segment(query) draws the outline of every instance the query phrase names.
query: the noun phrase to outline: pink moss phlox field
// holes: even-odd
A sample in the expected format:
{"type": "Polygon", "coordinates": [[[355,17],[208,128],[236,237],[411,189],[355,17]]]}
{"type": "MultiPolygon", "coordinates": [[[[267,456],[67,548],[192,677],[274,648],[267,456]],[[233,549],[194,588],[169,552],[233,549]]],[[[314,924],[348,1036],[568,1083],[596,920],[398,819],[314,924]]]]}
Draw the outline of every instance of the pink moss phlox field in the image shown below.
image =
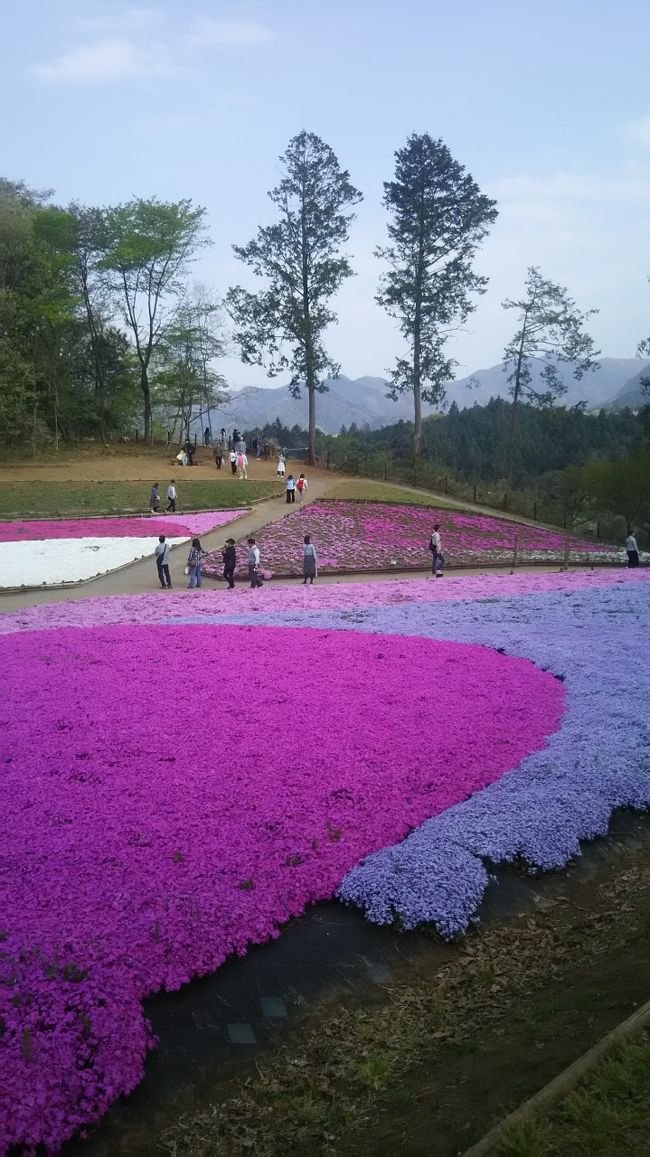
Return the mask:
{"type": "Polygon", "coordinates": [[[214,590],[166,592],[163,598],[157,594],[105,597],[38,605],[19,611],[0,615],[0,633],[53,629],[68,626],[89,626],[113,624],[154,624],[204,618],[208,621],[232,615],[264,616],[272,612],[338,610],[361,613],[366,609],[403,604],[439,603],[497,599],[511,596],[596,590],[628,583],[650,583],[649,568],[634,570],[605,570],[555,573],[483,574],[437,582],[429,579],[329,583],[320,586],[288,588],[268,585],[258,592],[241,583],[232,593],[222,586],[214,590]]]}
{"type": "MultiPolygon", "coordinates": [[[[395,566],[402,568],[430,566],[431,560],[428,545],[434,522],[440,522],[444,553],[449,563],[511,561],[516,534],[520,561],[544,561],[563,558],[566,541],[565,534],[497,518],[418,506],[328,501],[314,503],[265,528],[256,535],[261,552],[263,566],[272,573],[298,574],[302,566],[302,540],[305,532],[311,535],[319,556],[319,568],[322,572],[340,569],[371,569],[395,566]]],[[[612,553],[610,547],[573,537],[571,541],[571,555],[578,558],[588,552],[595,554],[612,553]]],[[[219,573],[220,555],[206,561],[206,572],[219,573]]]]}
{"type": "MultiPolygon", "coordinates": [[[[526,660],[507,657],[485,647],[392,635],[314,630],[286,628],[231,626],[111,626],[4,634],[0,642],[5,683],[2,735],[5,840],[2,850],[2,1051],[0,1061],[3,1143],[58,1145],[78,1127],[99,1117],[114,1098],[138,1083],[150,1038],[138,1001],[151,992],[176,988],[268,936],[310,902],[332,895],[344,876],[364,855],[404,837],[411,828],[504,775],[557,729],[565,701],[562,685],[526,660]],[[238,656],[246,679],[232,678],[231,656],[238,656]],[[176,710],[170,719],[163,710],[172,696],[176,710]],[[294,679],[277,678],[278,662],[294,679]]],[[[119,612],[120,600],[104,600],[119,612]]]]}
{"type": "Polygon", "coordinates": [[[204,534],[218,527],[229,523],[247,513],[246,509],[228,511],[215,511],[184,514],[160,514],[156,516],[138,516],[122,518],[105,518],[15,521],[0,522],[0,542],[29,541],[70,538],[101,537],[136,537],[166,535],[170,537],[188,537],[204,534]]]}

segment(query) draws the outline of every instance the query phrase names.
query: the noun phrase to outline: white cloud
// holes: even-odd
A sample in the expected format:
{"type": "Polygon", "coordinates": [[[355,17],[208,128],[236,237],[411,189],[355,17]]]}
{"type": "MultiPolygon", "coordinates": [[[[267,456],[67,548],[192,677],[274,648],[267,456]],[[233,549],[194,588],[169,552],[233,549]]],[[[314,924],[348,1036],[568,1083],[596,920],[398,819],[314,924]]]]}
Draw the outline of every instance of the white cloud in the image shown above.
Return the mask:
{"type": "Polygon", "coordinates": [[[218,21],[207,18],[202,18],[194,21],[192,26],[184,38],[185,42],[188,46],[202,50],[211,46],[224,47],[251,46],[266,42],[271,39],[271,31],[263,24],[252,22],[226,22],[218,21]]]}
{"type": "Polygon", "coordinates": [[[134,6],[118,11],[112,6],[95,3],[92,11],[85,12],[73,23],[76,29],[82,36],[92,36],[117,35],[144,32],[150,35],[153,30],[159,28],[165,21],[165,16],[160,8],[140,6],[134,6]]]}
{"type": "Polygon", "coordinates": [[[213,48],[223,50],[250,47],[264,43],[272,37],[267,26],[253,22],[226,22],[205,18],[189,19],[187,31],[180,35],[168,27],[163,28],[159,14],[150,8],[130,8],[111,19],[109,14],[100,12],[84,25],[86,34],[94,33],[95,38],[71,47],[53,60],[31,66],[31,74],[43,84],[81,87],[102,85],[130,79],[152,79],[169,76],[197,65],[202,57],[213,48]]]}
{"type": "Polygon", "coordinates": [[[47,85],[80,87],[97,86],[135,78],[148,79],[171,76],[175,70],[175,66],[168,56],[165,46],[159,42],[151,44],[144,48],[124,37],[108,37],[73,48],[48,63],[33,66],[31,72],[38,80],[47,85]]]}
{"type": "Polygon", "coordinates": [[[624,129],[624,138],[627,143],[641,148],[645,150],[650,150],[650,114],[630,122],[624,129]]]}
{"type": "Polygon", "coordinates": [[[100,84],[119,80],[138,74],[138,55],[135,47],[129,40],[115,37],[76,47],[64,53],[50,63],[34,65],[32,69],[33,75],[45,84],[81,86],[100,84]]]}

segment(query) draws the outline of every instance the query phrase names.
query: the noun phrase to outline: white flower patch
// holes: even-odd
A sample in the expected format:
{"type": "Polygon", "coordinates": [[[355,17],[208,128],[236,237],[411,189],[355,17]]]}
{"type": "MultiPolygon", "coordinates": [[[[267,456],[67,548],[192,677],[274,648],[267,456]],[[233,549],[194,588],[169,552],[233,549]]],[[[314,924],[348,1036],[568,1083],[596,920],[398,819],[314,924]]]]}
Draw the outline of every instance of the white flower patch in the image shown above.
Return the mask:
{"type": "MultiPolygon", "coordinates": [[[[153,570],[155,565],[153,555],[158,538],[147,537],[104,537],[70,538],[0,543],[0,589],[56,585],[66,582],[78,582],[99,576],[150,555],[153,570]]],[[[170,547],[190,540],[186,537],[167,537],[170,547]]]]}

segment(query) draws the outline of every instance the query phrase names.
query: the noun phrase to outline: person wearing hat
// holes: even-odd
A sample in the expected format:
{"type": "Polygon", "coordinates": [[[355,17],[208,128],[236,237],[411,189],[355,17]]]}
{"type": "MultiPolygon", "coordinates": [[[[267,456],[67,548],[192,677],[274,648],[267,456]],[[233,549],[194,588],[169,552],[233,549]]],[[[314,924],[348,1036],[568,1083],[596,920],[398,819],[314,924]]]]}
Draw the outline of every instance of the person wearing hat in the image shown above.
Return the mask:
{"type": "Polygon", "coordinates": [[[224,565],[223,577],[228,583],[228,589],[235,589],[234,574],[236,563],[235,539],[229,537],[222,552],[222,557],[224,565]]]}

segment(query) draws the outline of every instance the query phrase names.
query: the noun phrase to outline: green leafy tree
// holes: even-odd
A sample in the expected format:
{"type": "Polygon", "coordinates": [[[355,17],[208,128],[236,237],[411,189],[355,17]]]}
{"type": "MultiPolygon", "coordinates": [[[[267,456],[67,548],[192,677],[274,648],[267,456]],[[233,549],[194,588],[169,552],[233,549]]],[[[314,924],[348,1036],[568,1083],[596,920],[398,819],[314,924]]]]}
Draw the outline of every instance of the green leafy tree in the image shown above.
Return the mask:
{"type": "MultiPolygon", "coordinates": [[[[121,424],[117,413],[122,413],[125,402],[128,412],[132,410],[127,396],[130,379],[129,370],[135,370],[113,321],[114,315],[109,276],[102,266],[108,245],[105,214],[100,208],[83,206],[73,202],[68,207],[74,230],[73,253],[73,273],[87,336],[87,369],[92,373],[95,419],[101,439],[105,442],[110,427],[121,424]]],[[[133,390],[138,391],[137,380],[133,374],[133,390]]]]}
{"type": "Polygon", "coordinates": [[[209,243],[204,234],[205,209],[193,207],[191,201],[165,202],[154,199],[137,199],[107,210],[104,215],[105,247],[99,268],[109,274],[112,291],[121,304],[125,324],[131,333],[139,369],[139,380],[144,406],[144,437],[150,442],[152,434],[152,404],[150,382],[150,368],[153,355],[175,318],[186,291],[186,277],[189,266],[200,247],[209,243]]]}
{"type": "Polygon", "coordinates": [[[587,514],[590,508],[592,500],[592,490],[588,473],[583,466],[573,464],[566,467],[561,471],[554,475],[552,482],[552,492],[559,500],[568,528],[573,529],[587,514]]]}
{"type": "Polygon", "coordinates": [[[276,224],[259,228],[256,238],[243,247],[234,246],[235,255],[267,283],[265,288],[254,294],[238,286],[229,291],[226,305],[235,324],[235,337],[245,364],[267,364],[270,377],[291,370],[290,392],[300,398],[303,383],[307,390],[309,410],[308,462],[315,463],[316,393],[325,391],[324,376],[338,376],[339,368],[325,350],[324,337],[327,327],[337,321],[329,303],[345,279],[352,275],[351,265],[342,251],[353,215],[350,208],[361,200],[361,194],[354,188],[331,148],[316,135],[303,131],[291,140],[280,161],[284,177],[268,195],[279,213],[276,224]]]}
{"type": "Polygon", "coordinates": [[[158,347],[155,359],[155,404],[164,406],[167,411],[174,409],[179,443],[188,431],[191,419],[197,408],[202,415],[223,404],[227,398],[227,389],[225,380],[215,367],[216,360],[224,355],[225,349],[220,330],[220,310],[217,304],[207,299],[204,290],[197,290],[180,308],[173,322],[167,330],[158,347]]]}
{"type": "Polygon", "coordinates": [[[572,376],[579,381],[588,372],[598,368],[597,357],[599,353],[584,325],[598,310],[581,313],[565,288],[542,277],[538,268],[529,266],[523,298],[505,299],[502,308],[518,312],[518,329],[504,350],[503,361],[512,398],[507,457],[508,478],[512,485],[518,405],[523,401],[544,407],[551,407],[567,390],[562,367],[570,363],[572,376]],[[534,363],[541,365],[541,388],[534,383],[533,368],[534,363]]]}
{"type": "Polygon", "coordinates": [[[585,474],[589,489],[599,510],[604,513],[619,515],[625,519],[628,533],[635,527],[643,528],[646,533],[650,532],[650,452],[642,450],[616,462],[600,461],[590,461],[585,467],[585,474]]]}
{"type": "Polygon", "coordinates": [[[44,203],[49,194],[32,192],[24,184],[1,180],[0,185],[0,394],[0,422],[13,440],[25,438],[31,430],[33,447],[49,425],[58,446],[60,398],[70,376],[67,354],[76,319],[76,300],[70,276],[70,221],[66,212],[44,203]]]}
{"type": "Polygon", "coordinates": [[[477,249],[497,215],[496,204],[483,194],[468,172],[453,157],[445,144],[426,135],[413,134],[396,154],[395,180],[384,183],[384,204],[389,214],[389,246],[377,248],[377,256],[388,263],[389,269],[381,278],[377,301],[398,323],[408,346],[408,356],[399,358],[392,373],[389,396],[396,400],[400,393],[412,393],[414,401],[413,458],[420,458],[422,436],[422,401],[437,406],[444,398],[444,382],[453,377],[454,362],[444,351],[451,330],[461,325],[475,308],[474,295],[484,293],[488,280],[474,272],[472,265],[477,249]]]}

